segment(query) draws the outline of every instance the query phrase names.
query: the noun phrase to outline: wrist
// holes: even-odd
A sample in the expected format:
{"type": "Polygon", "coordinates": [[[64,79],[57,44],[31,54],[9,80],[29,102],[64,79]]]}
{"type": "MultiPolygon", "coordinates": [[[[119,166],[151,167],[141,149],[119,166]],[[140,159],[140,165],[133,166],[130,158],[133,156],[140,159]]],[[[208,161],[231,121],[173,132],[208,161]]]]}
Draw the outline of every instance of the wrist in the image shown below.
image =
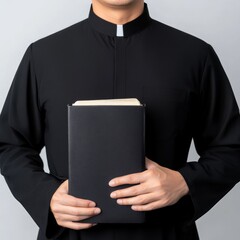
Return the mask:
{"type": "Polygon", "coordinates": [[[188,194],[189,193],[189,189],[187,184],[184,178],[180,172],[176,171],[177,176],[178,180],[179,187],[181,196],[182,197],[188,194]]]}

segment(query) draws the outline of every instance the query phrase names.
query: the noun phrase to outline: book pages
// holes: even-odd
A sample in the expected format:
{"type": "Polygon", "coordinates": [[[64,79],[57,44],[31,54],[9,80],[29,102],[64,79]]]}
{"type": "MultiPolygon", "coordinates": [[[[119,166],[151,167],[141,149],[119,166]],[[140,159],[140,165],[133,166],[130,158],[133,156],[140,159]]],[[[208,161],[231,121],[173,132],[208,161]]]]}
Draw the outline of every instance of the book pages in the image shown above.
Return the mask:
{"type": "Polygon", "coordinates": [[[122,98],[120,99],[109,99],[91,100],[79,100],[72,104],[74,106],[81,106],[88,105],[86,106],[93,105],[130,105],[128,106],[135,105],[142,105],[139,101],[138,99],[134,98],[122,98]]]}

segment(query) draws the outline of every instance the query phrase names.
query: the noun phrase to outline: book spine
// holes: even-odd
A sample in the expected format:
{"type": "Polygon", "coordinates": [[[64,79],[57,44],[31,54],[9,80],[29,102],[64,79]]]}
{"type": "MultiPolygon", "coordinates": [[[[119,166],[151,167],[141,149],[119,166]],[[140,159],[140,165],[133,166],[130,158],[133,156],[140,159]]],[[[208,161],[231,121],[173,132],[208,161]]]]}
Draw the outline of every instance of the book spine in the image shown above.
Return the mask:
{"type": "MultiPolygon", "coordinates": [[[[71,153],[70,155],[71,151],[71,106],[69,105],[67,105],[68,111],[68,166],[71,166],[71,153]]],[[[70,167],[68,168],[69,174],[68,172],[69,179],[69,183],[68,190],[70,195],[72,193],[71,184],[71,176],[72,176],[71,172],[71,168],[70,167]]]]}

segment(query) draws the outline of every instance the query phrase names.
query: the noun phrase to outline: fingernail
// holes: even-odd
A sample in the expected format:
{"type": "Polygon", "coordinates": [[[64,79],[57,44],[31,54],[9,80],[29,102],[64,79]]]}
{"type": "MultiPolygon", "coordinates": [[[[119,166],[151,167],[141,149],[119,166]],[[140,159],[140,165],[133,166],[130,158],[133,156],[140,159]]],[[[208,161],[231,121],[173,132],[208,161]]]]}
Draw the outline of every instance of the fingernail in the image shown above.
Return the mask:
{"type": "Polygon", "coordinates": [[[116,197],[116,193],[111,193],[110,196],[111,197],[113,198],[116,197]]]}
{"type": "Polygon", "coordinates": [[[92,201],[89,205],[90,207],[94,207],[96,204],[93,202],[92,201]]]}
{"type": "Polygon", "coordinates": [[[109,183],[110,186],[113,186],[115,183],[115,181],[111,180],[109,183]]]}
{"type": "Polygon", "coordinates": [[[97,214],[101,212],[102,211],[98,208],[94,210],[94,213],[97,214]]]}
{"type": "Polygon", "coordinates": [[[94,223],[94,224],[91,225],[93,226],[98,225],[96,224],[98,223],[94,223]]]}
{"type": "Polygon", "coordinates": [[[132,210],[136,210],[138,208],[136,206],[132,205],[131,208],[132,210]]]}
{"type": "Polygon", "coordinates": [[[117,199],[117,203],[120,204],[122,204],[122,199],[117,199]]]}

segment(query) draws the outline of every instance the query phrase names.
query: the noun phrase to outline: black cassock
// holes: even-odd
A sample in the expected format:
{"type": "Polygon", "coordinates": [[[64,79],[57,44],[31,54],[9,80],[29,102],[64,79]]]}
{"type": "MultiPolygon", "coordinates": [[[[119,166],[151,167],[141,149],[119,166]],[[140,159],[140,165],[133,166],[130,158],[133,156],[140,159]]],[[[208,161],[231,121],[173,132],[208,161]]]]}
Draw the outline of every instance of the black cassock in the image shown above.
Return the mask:
{"type": "Polygon", "coordinates": [[[198,239],[195,221],[212,207],[240,180],[240,120],[239,109],[227,76],[212,46],[200,39],[150,18],[146,2],[143,13],[131,22],[118,26],[102,19],[94,13],[91,5],[88,18],[55,33],[34,42],[29,45],[16,72],[0,116],[0,154],[1,172],[16,199],[22,204],[40,228],[38,240],[54,239],[109,240],[155,240],[198,239]],[[99,224],[91,228],[78,231],[65,229],[57,225],[49,208],[50,199],[57,188],[68,176],[67,104],[82,99],[130,98],[135,97],[147,105],[146,116],[146,156],[161,165],[181,172],[189,187],[191,193],[184,197],[175,205],[146,212],[147,220],[145,224],[99,224]],[[199,160],[186,163],[192,138],[199,156],[199,160]],[[45,174],[39,153],[45,145],[50,172],[45,174]]]}

